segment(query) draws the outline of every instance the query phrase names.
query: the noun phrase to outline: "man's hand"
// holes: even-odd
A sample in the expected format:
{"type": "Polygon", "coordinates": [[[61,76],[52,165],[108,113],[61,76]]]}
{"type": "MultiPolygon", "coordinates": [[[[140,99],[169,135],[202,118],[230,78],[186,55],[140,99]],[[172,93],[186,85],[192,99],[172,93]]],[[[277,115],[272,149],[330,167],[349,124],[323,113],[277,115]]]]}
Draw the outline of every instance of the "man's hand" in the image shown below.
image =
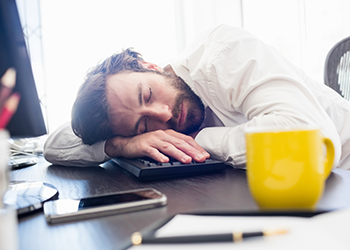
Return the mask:
{"type": "Polygon", "coordinates": [[[211,156],[201,147],[200,147],[192,137],[177,132],[170,129],[168,130],[160,130],[146,133],[131,137],[115,137],[108,140],[105,145],[105,153],[111,157],[118,157],[122,156],[128,158],[134,158],[147,156],[159,162],[168,162],[169,160],[168,156],[172,157],[183,163],[189,163],[193,159],[201,163],[211,156]]]}

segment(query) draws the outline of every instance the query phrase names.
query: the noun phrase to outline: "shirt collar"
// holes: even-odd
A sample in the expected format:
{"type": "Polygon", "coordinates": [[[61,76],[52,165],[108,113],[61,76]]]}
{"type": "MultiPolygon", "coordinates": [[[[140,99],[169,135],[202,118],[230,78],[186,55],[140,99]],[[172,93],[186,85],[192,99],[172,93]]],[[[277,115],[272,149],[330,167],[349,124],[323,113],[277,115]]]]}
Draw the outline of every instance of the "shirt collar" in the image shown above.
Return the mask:
{"type": "MultiPolygon", "coordinates": [[[[181,60],[176,58],[176,59],[169,62],[170,65],[173,69],[176,75],[182,78],[187,84],[194,92],[196,95],[200,96],[196,89],[195,84],[190,75],[190,73],[188,69],[185,65],[181,60]]],[[[201,98],[204,105],[206,107],[209,105],[201,98]]]]}
{"type": "Polygon", "coordinates": [[[173,60],[173,61],[169,63],[173,69],[176,75],[182,78],[190,87],[190,88],[194,90],[194,85],[191,76],[190,76],[188,68],[182,63],[178,60],[173,60]]]}

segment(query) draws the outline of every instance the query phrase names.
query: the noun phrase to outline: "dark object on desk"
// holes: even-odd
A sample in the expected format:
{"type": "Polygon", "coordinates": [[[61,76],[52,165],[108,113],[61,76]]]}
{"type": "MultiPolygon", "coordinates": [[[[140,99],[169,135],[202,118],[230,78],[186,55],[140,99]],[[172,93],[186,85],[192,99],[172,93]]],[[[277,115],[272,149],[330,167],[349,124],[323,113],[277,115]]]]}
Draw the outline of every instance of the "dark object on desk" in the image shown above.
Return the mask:
{"type": "Polygon", "coordinates": [[[51,201],[44,204],[44,212],[47,222],[52,223],[66,222],[75,220],[92,218],[100,216],[104,216],[136,211],[158,207],[163,206],[167,204],[167,197],[156,189],[140,189],[114,193],[84,198],[79,200],[70,200],[68,199],[51,201]]]}
{"type": "Polygon", "coordinates": [[[22,215],[33,212],[42,208],[43,207],[43,203],[49,200],[55,199],[58,197],[58,193],[57,189],[53,186],[49,184],[38,181],[21,181],[17,182],[11,182],[8,190],[4,197],[4,203],[10,205],[17,207],[17,214],[22,215]]]}
{"type": "Polygon", "coordinates": [[[126,159],[128,158],[115,158],[111,160],[120,166],[128,171],[135,176],[144,181],[148,181],[162,179],[181,177],[212,173],[225,170],[226,167],[224,163],[213,159],[207,159],[204,163],[196,162],[192,162],[188,164],[184,164],[174,159],[170,159],[169,163],[159,163],[154,160],[150,158],[126,159]]]}
{"type": "Polygon", "coordinates": [[[341,96],[350,101],[350,79],[349,75],[350,65],[350,37],[348,37],[335,44],[329,52],[326,58],[324,72],[324,80],[326,85],[330,87],[341,95],[341,96]]]}
{"type": "Polygon", "coordinates": [[[280,234],[284,234],[288,231],[283,229],[284,230],[273,230],[253,232],[233,232],[225,234],[217,234],[195,235],[172,236],[168,237],[159,237],[151,236],[143,237],[141,233],[137,232],[132,235],[131,238],[133,245],[148,244],[172,244],[195,243],[201,243],[224,242],[239,242],[246,238],[268,236],[280,234]]]}
{"type": "Polygon", "coordinates": [[[12,138],[34,137],[46,134],[46,128],[40,104],[32,71],[31,63],[29,58],[21,24],[15,0],[0,0],[0,76],[1,76],[10,68],[14,68],[16,71],[16,83],[13,92],[18,92],[21,96],[21,98],[17,110],[6,128],[9,131],[12,138]]]}
{"type": "Polygon", "coordinates": [[[30,166],[37,164],[38,160],[36,156],[32,155],[33,156],[25,155],[22,155],[18,156],[13,156],[9,158],[8,165],[11,169],[12,170],[14,170],[30,166]]]}

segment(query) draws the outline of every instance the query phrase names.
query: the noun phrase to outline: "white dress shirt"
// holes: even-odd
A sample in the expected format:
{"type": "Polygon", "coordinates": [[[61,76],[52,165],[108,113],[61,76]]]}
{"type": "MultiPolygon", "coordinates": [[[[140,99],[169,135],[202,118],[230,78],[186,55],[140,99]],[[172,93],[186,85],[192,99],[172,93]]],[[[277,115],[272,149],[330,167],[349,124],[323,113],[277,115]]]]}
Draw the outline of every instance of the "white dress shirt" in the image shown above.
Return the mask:
{"type": "MultiPolygon", "coordinates": [[[[245,144],[244,129],[249,126],[277,126],[281,127],[292,126],[315,125],[319,126],[323,135],[331,139],[335,148],[335,156],[334,167],[350,168],[350,103],[324,84],[314,81],[280,55],[272,48],[244,30],[226,25],[221,25],[198,35],[192,44],[178,57],[170,63],[176,74],[184,79],[191,88],[202,100],[206,108],[206,117],[196,141],[214,157],[230,164],[238,166],[245,163],[245,144]]],[[[72,132],[70,126],[66,124],[50,136],[45,144],[44,153],[47,160],[56,164],[81,166],[101,163],[109,159],[104,153],[104,142],[98,143],[92,146],[84,145],[72,132]]]]}

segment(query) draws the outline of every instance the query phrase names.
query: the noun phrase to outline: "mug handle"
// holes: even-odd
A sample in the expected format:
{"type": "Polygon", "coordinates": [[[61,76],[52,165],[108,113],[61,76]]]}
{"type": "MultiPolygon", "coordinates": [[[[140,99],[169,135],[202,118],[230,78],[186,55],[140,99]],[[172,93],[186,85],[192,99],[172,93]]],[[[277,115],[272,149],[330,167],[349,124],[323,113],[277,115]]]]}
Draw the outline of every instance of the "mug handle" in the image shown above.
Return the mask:
{"type": "Polygon", "coordinates": [[[324,160],[324,166],[325,172],[324,170],[325,179],[327,179],[331,172],[334,160],[334,152],[335,154],[334,146],[332,142],[329,138],[323,137],[322,140],[325,145],[327,150],[327,154],[324,160]]]}

